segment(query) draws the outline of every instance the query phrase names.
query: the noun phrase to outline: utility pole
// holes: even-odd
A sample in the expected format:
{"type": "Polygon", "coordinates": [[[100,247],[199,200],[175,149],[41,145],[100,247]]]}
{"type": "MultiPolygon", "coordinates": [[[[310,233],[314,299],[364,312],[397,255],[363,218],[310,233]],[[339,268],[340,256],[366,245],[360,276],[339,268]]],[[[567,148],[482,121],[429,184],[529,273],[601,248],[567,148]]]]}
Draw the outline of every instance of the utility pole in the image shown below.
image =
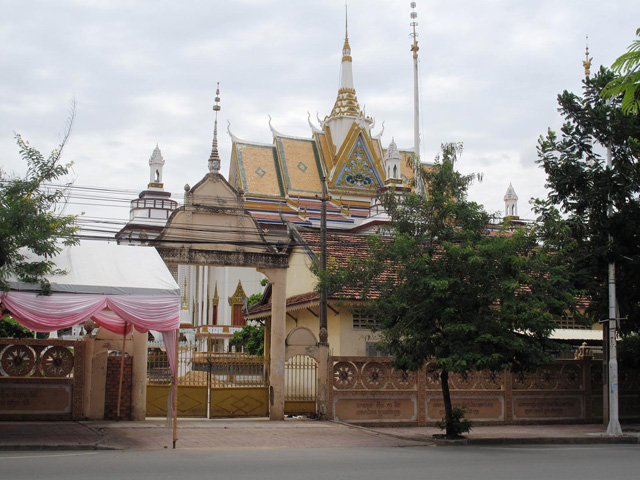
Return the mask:
{"type": "MultiPolygon", "coordinates": [[[[609,421],[607,430],[607,434],[611,436],[618,436],[622,434],[621,426],[619,422],[618,399],[618,375],[617,352],[617,321],[616,294],[615,263],[612,259],[608,266],[608,297],[609,307],[608,334],[609,366],[608,370],[609,404],[609,421]]],[[[607,168],[613,170],[611,145],[607,144],[607,168]]],[[[609,193],[607,210],[607,214],[610,219],[613,215],[613,202],[609,193]]],[[[612,244],[612,237],[609,232],[609,243],[612,244]]],[[[610,105],[609,101],[606,105],[610,105]]]]}
{"type": "MultiPolygon", "coordinates": [[[[321,259],[320,269],[322,274],[326,273],[327,263],[327,229],[326,206],[328,194],[327,193],[326,177],[323,175],[321,179],[322,185],[321,212],[321,259]]],[[[326,286],[322,286],[320,293],[320,306],[319,321],[320,325],[319,332],[319,343],[323,345],[328,345],[327,314],[327,293],[326,286]]]]}
{"type": "MultiPolygon", "coordinates": [[[[611,436],[617,436],[622,434],[621,427],[619,421],[618,398],[618,389],[617,338],[617,322],[618,318],[616,294],[615,261],[610,261],[608,265],[608,307],[609,314],[603,330],[606,336],[603,340],[605,357],[608,361],[607,381],[608,391],[608,423],[607,434],[611,436]]],[[[587,45],[583,64],[585,71],[585,76],[589,78],[592,59],[589,55],[588,42],[588,36],[587,35],[587,45]]],[[[611,143],[609,143],[606,148],[607,168],[613,170],[611,143]]],[[[613,202],[609,193],[608,197],[607,214],[609,219],[613,216],[613,202]]],[[[609,244],[612,245],[612,237],[610,232],[608,238],[609,244]]],[[[608,100],[605,105],[610,108],[612,100],[608,100]]],[[[607,111],[607,118],[609,124],[610,119],[610,111],[607,111]]]]}

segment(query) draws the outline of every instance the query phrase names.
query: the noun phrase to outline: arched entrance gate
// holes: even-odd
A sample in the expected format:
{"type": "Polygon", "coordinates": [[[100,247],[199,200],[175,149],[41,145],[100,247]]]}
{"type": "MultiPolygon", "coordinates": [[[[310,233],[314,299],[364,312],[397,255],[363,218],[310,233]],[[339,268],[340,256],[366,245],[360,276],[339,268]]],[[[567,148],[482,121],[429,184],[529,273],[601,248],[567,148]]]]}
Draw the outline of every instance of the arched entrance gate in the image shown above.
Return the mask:
{"type": "Polygon", "coordinates": [[[314,334],[308,329],[304,327],[295,327],[287,336],[286,342],[285,387],[286,391],[285,398],[285,413],[290,414],[305,414],[316,413],[321,416],[325,415],[326,384],[328,368],[328,345],[319,344],[314,334]]]}
{"type": "Polygon", "coordinates": [[[269,384],[268,397],[270,420],[284,420],[285,384],[285,346],[286,286],[289,251],[289,239],[287,234],[281,231],[266,235],[251,215],[245,211],[242,196],[219,173],[211,172],[192,188],[185,187],[185,204],[173,212],[161,234],[153,243],[167,265],[188,265],[253,267],[266,276],[272,287],[272,311],[265,349],[269,384]]]}

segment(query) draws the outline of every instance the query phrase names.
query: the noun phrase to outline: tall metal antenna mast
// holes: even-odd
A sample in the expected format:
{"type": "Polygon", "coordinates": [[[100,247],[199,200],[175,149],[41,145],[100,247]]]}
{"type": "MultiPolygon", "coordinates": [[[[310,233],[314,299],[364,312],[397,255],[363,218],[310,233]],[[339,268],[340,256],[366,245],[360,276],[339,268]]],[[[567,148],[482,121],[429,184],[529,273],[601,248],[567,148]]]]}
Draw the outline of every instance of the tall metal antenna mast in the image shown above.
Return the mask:
{"type": "Polygon", "coordinates": [[[416,193],[421,194],[425,192],[420,178],[420,147],[419,124],[419,94],[418,71],[418,51],[419,49],[417,40],[418,34],[416,31],[417,24],[417,13],[415,9],[417,3],[413,0],[410,4],[412,11],[410,15],[412,31],[410,35],[414,40],[410,49],[413,53],[414,83],[414,143],[415,165],[414,171],[415,183],[415,189],[416,193]]]}

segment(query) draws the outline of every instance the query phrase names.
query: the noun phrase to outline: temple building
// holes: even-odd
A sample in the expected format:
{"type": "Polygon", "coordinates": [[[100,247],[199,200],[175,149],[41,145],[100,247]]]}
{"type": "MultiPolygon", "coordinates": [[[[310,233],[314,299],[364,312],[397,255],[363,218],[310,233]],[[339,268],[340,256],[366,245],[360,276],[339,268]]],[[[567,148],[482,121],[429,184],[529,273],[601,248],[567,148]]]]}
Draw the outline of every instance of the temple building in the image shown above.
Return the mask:
{"type": "MultiPolygon", "coordinates": [[[[297,235],[297,242],[313,242],[321,224],[321,208],[324,182],[327,190],[327,229],[332,232],[364,235],[374,232],[389,220],[376,197],[380,191],[390,188],[405,190],[414,188],[414,170],[412,159],[417,148],[399,149],[393,139],[385,146],[382,140],[383,126],[375,133],[376,122],[360,108],[354,84],[351,50],[346,24],[338,90],[332,111],[315,124],[308,118],[310,133],[308,139],[279,133],[268,120],[274,142],[268,144],[240,139],[228,129],[232,144],[228,182],[239,194],[244,208],[264,231],[268,240],[275,244],[293,245],[292,235],[297,235]],[[316,233],[302,234],[306,229],[316,233]]],[[[181,287],[182,301],[181,325],[196,337],[213,339],[212,346],[215,351],[228,350],[228,340],[245,322],[247,297],[263,291],[264,276],[254,269],[222,266],[171,265],[170,269],[181,287]]],[[[163,190],[162,173],[164,160],[157,145],[149,161],[150,179],[147,189],[131,202],[130,221],[117,235],[118,242],[139,245],[149,244],[158,236],[169,218],[173,219],[182,208],[163,190]]],[[[295,299],[300,295],[314,297],[315,278],[309,269],[314,253],[312,248],[292,247],[288,272],[287,297],[295,299]]],[[[330,339],[336,353],[364,355],[365,342],[361,341],[361,332],[374,343],[363,322],[352,335],[343,335],[342,344],[351,347],[340,348],[340,317],[351,323],[352,309],[343,307],[330,339]]],[[[213,109],[216,115],[211,153],[208,162],[209,173],[193,187],[185,185],[185,205],[189,202],[190,195],[205,185],[212,174],[218,175],[220,167],[217,116],[220,100],[218,87],[213,109]]],[[[289,315],[287,331],[299,323],[318,335],[317,298],[310,298],[310,303],[305,300],[303,314],[289,315]]],[[[210,240],[210,234],[204,231],[192,232],[210,240]]],[[[251,317],[260,320],[269,314],[263,306],[263,314],[251,317]]],[[[193,229],[206,229],[196,226],[195,215],[193,229]]]]}
{"type": "Polygon", "coordinates": [[[228,179],[230,184],[245,195],[245,209],[250,211],[259,223],[272,228],[283,227],[285,222],[308,227],[319,227],[323,180],[325,181],[330,199],[327,205],[327,225],[329,230],[345,230],[365,232],[380,222],[380,209],[376,197],[379,191],[388,187],[409,188],[414,175],[409,160],[413,154],[412,149],[399,150],[394,140],[385,148],[382,141],[383,127],[374,135],[375,120],[364,113],[359,104],[353,80],[352,59],[348,35],[346,31],[342,54],[339,88],[333,109],[323,120],[317,117],[317,125],[308,117],[310,135],[307,139],[278,132],[269,121],[273,142],[269,144],[240,139],[228,129],[232,140],[231,164],[228,179]]]}

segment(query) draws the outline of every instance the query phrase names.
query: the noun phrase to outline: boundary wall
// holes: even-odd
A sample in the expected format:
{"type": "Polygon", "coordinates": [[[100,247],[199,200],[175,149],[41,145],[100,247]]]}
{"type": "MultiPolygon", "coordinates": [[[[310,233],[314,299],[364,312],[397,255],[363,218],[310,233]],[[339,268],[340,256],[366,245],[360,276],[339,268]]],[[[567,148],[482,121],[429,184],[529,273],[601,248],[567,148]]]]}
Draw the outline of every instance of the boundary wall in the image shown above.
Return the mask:
{"type": "MultiPolygon", "coordinates": [[[[519,374],[486,371],[472,372],[466,375],[449,374],[449,384],[454,406],[466,406],[466,416],[479,425],[498,424],[599,423],[603,421],[603,369],[601,361],[594,361],[590,356],[574,360],[559,360],[530,373],[519,374]]],[[[429,362],[421,371],[413,372],[392,369],[393,357],[330,357],[328,366],[330,374],[328,381],[328,419],[363,425],[385,425],[428,426],[444,417],[440,375],[433,362],[429,362]]],[[[640,372],[623,373],[620,377],[620,420],[637,421],[640,417],[640,372]]]]}

